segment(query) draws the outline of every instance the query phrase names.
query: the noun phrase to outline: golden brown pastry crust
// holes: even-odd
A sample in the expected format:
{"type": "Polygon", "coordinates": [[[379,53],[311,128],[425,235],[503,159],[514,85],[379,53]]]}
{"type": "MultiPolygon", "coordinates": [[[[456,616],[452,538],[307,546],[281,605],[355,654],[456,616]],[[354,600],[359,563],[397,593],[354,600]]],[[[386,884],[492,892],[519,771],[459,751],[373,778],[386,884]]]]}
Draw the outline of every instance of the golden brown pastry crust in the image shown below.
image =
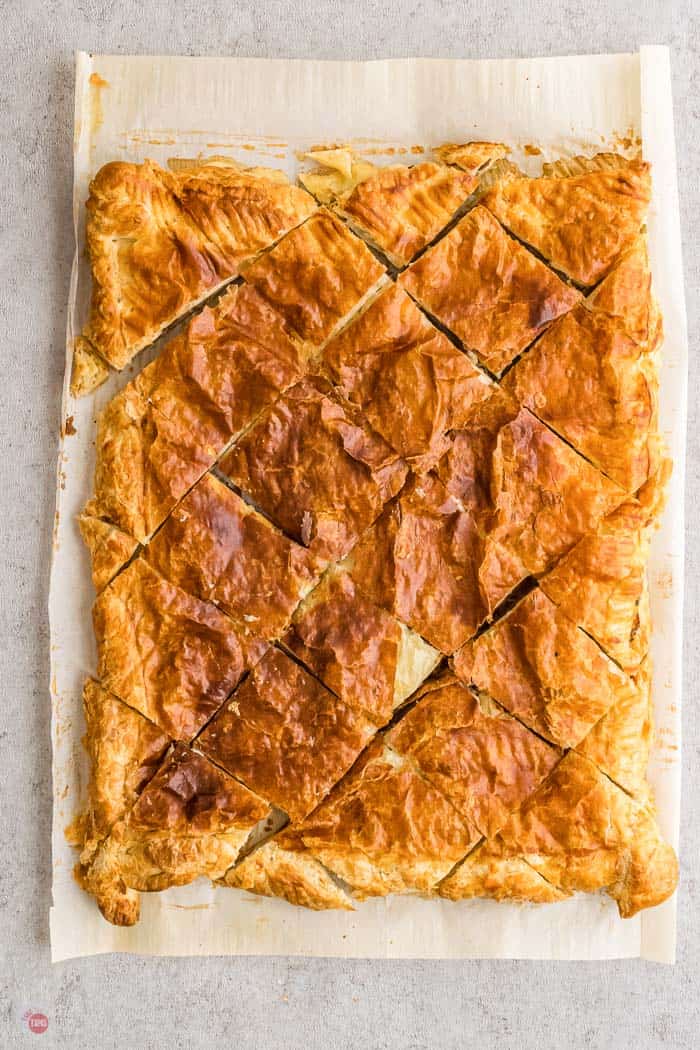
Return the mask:
{"type": "Polygon", "coordinates": [[[364,243],[328,210],[322,208],[308,221],[296,229],[265,255],[245,269],[244,277],[285,321],[303,341],[318,347],[337,329],[342,321],[372,289],[385,272],[364,243]]]}
{"type": "Polygon", "coordinates": [[[579,293],[564,282],[529,251],[508,235],[485,207],[477,206],[465,215],[455,227],[401,276],[399,283],[434,316],[456,334],[467,349],[475,352],[492,373],[500,373],[552,322],[572,308],[581,298],[579,293]]]}
{"type": "Polygon", "coordinates": [[[106,690],[94,679],[88,678],[83,686],[83,704],[86,726],[85,741],[91,765],[87,809],[85,815],[81,862],[88,863],[98,845],[109,833],[113,825],[129,811],[146,785],[157,771],[170,744],[170,739],[160,728],[106,690]]]}
{"type": "Polygon", "coordinates": [[[137,540],[110,523],[88,513],[90,503],[85,511],[78,516],[78,524],[82,538],[90,553],[94,590],[99,593],[134,554],[139,545],[137,540]]]}
{"type": "Polygon", "coordinates": [[[246,664],[246,653],[231,621],[212,604],[198,600],[170,583],[139,557],[99,595],[93,609],[93,619],[97,643],[99,676],[106,687],[177,739],[190,740],[224,702],[243,674],[246,664]]]}
{"type": "Polygon", "coordinates": [[[159,413],[178,425],[203,448],[210,447],[218,453],[229,440],[249,425],[265,406],[273,402],[280,392],[299,380],[305,371],[304,355],[300,346],[290,338],[281,317],[250,287],[244,284],[231,287],[213,307],[208,307],[191,320],[184,332],[170,341],[158,357],[140,373],[134,384],[140,393],[159,413]]]}
{"type": "Polygon", "coordinates": [[[406,478],[407,466],[381,438],[368,429],[357,412],[339,400],[322,380],[303,380],[278,400],[227,454],[220,463],[221,470],[289,535],[321,557],[335,559],[342,557],[356,541],[361,532],[377,518],[385,502],[398,492],[406,478]]]}
{"type": "Polygon", "coordinates": [[[435,667],[439,659],[438,653],[381,608],[365,598],[347,573],[330,569],[326,576],[297,609],[290,628],[282,639],[283,645],[347,704],[365,712],[376,726],[389,722],[395,708],[411,694],[435,667]]]}
{"type": "Polygon", "coordinates": [[[92,516],[104,519],[140,541],[146,540],[231,439],[254,420],[256,416],[286,388],[301,378],[305,366],[301,350],[291,339],[280,316],[249,286],[231,288],[213,309],[207,308],[190,322],[184,332],[169,342],[160,355],[105,407],[99,418],[94,500],[89,504],[92,516]]]}
{"type": "Polygon", "coordinates": [[[85,390],[156,337],[165,325],[241,270],[241,280],[192,320],[106,407],[99,425],[95,495],[78,522],[92,556],[101,681],[85,684],[87,738],[93,769],[87,814],[74,823],[83,848],[76,876],[116,924],[137,921],[140,891],[179,885],[198,877],[312,908],[349,908],[352,899],[397,892],[541,902],[604,888],[625,916],[666,899],[677,882],[677,858],[658,833],[645,774],[651,736],[646,555],[668,468],[660,457],[655,404],[661,326],[641,227],[648,196],[647,166],[608,155],[546,165],[543,179],[522,179],[500,143],[440,146],[435,162],[378,169],[339,147],[315,153],[324,168],[301,179],[346,222],[288,185],[285,176],[220,161],[107,166],[95,180],[88,224],[96,288],[90,324],[76,345],[74,384],[85,390]],[[395,285],[364,242],[399,268],[417,259],[395,285]],[[444,654],[452,655],[455,672],[429,679],[444,654]],[[511,369],[499,385],[473,364],[464,348],[495,374],[511,369]],[[585,300],[555,269],[592,291],[585,300]]]}
{"type": "Polygon", "coordinates": [[[179,500],[213,462],[217,450],[212,447],[202,447],[180,422],[162,415],[139,393],[135,384],[130,382],[101,412],[98,421],[94,497],[85,508],[85,514],[110,522],[122,532],[141,542],[145,542],[179,500]]]}
{"type": "Polygon", "coordinates": [[[508,147],[501,143],[482,141],[472,141],[464,144],[448,143],[436,147],[434,151],[439,160],[445,164],[454,165],[474,175],[481,172],[496,161],[506,157],[509,152],[508,147]]]}
{"type": "Polygon", "coordinates": [[[284,810],[294,821],[299,820],[312,810],[353,763],[376,729],[365,717],[328,691],[324,686],[278,649],[269,649],[219,713],[198,737],[196,746],[233,775],[284,810]]]}
{"type": "Polygon", "coordinates": [[[639,488],[658,466],[661,442],[658,432],[658,375],[655,355],[661,336],[661,326],[650,289],[650,275],[644,247],[628,254],[588,300],[555,324],[507,376],[503,386],[629,493],[639,488]]]}
{"type": "Polygon", "coordinates": [[[649,798],[650,790],[646,775],[652,739],[653,725],[651,695],[651,664],[648,657],[638,670],[634,681],[635,689],[624,692],[577,746],[576,750],[595,764],[603,772],[633,797],[644,800],[649,798]]]}
{"type": "Polygon", "coordinates": [[[476,405],[467,427],[453,435],[451,448],[433,473],[409,481],[398,499],[389,505],[347,557],[347,568],[361,589],[445,653],[451,653],[470,638],[495,609],[528,574],[543,572],[594,526],[606,512],[620,502],[624,494],[529,413],[518,408],[498,390],[489,400],[476,405]]]}
{"type": "Polygon", "coordinates": [[[275,529],[267,520],[216,477],[207,473],[179,504],[144,551],[143,557],[173,584],[202,599],[215,602],[234,622],[239,635],[247,634],[262,639],[275,639],[287,625],[295,608],[320,575],[325,563],[275,529]]]}
{"type": "Polygon", "coordinates": [[[479,568],[482,562],[484,545],[474,519],[445,488],[435,474],[429,473],[422,478],[410,480],[400,498],[389,504],[374,526],[361,538],[344,563],[357,584],[371,599],[410,626],[443,653],[451,653],[475,632],[489,611],[479,583],[479,568]]]}
{"type": "Polygon", "coordinates": [[[550,882],[565,892],[579,891],[592,892],[603,889],[616,900],[622,917],[630,917],[643,908],[655,906],[671,895],[677,883],[678,865],[673,849],[663,841],[649,806],[633,800],[601,773],[590,761],[571,750],[550,777],[510,819],[489,846],[502,858],[522,857],[550,882]]]}
{"type": "Polygon", "coordinates": [[[598,168],[573,177],[521,179],[500,182],[483,200],[484,205],[521,240],[533,247],[556,268],[583,286],[593,285],[609,271],[620,255],[634,243],[644,222],[650,199],[651,182],[649,164],[631,159],[612,168],[598,168]]]}
{"type": "Polygon", "coordinates": [[[358,407],[370,424],[405,460],[415,471],[422,472],[433,466],[448,447],[447,431],[464,425],[474,405],[492,394],[492,385],[450,341],[434,327],[403,291],[393,284],[373,300],[369,307],[325,346],[322,355],[324,370],[346,399],[358,407]]]}
{"type": "Polygon", "coordinates": [[[350,886],[358,899],[398,892],[429,893],[479,838],[478,831],[464,820],[445,797],[417,773],[413,765],[377,740],[367,750],[348,776],[331,793],[328,798],[299,828],[303,841],[323,864],[350,886]]]}
{"type": "MultiPolygon", "coordinates": [[[[514,419],[499,430],[491,467],[494,517],[489,537],[490,545],[489,555],[481,571],[482,585],[495,595],[503,591],[503,564],[499,551],[505,551],[533,574],[540,574],[583,536],[593,529],[604,515],[622,502],[624,492],[591,466],[526,410],[521,410],[514,419]]],[[[461,466],[462,452],[458,435],[453,449],[441,466],[440,473],[447,488],[461,498],[464,473],[461,466]]]]}
{"type": "Polygon", "coordinates": [[[518,903],[555,903],[566,899],[570,894],[549,883],[532,867],[524,860],[518,857],[503,857],[493,852],[488,843],[484,841],[474,849],[456,869],[439,884],[437,892],[440,896],[453,900],[459,900],[480,897],[492,898],[499,901],[510,901],[518,903]]]}
{"type": "Polygon", "coordinates": [[[70,391],[72,397],[81,397],[90,393],[102,384],[108,378],[110,371],[109,367],[84,337],[77,337],[74,344],[71,374],[71,382],[70,391]]]}
{"type": "Polygon", "coordinates": [[[597,645],[552,603],[540,589],[536,588],[507,614],[477,638],[465,645],[454,657],[455,672],[462,680],[495,700],[542,736],[565,748],[575,746],[614,703],[635,693],[634,684],[600,649],[597,645]]]}
{"type": "Polygon", "coordinates": [[[243,263],[314,212],[314,201],[301,189],[289,185],[279,173],[257,174],[215,162],[179,173],[166,171],[150,160],[141,165],[116,162],[105,165],[92,180],[88,203],[87,237],[93,277],[92,303],[84,336],[104,359],[117,368],[123,368],[133,356],[211,291],[236,274],[243,263]]]}
{"type": "Polygon", "coordinates": [[[131,925],[138,919],[139,905],[138,891],[153,891],[187,883],[202,875],[215,879],[222,877],[235,862],[252,829],[270,813],[267,804],[201,755],[178,743],[125,818],[114,825],[109,836],[100,846],[90,864],[79,870],[78,877],[85,889],[94,894],[105,917],[117,925],[131,925]]]}
{"type": "Polygon", "coordinates": [[[399,267],[407,264],[439,234],[478,184],[471,174],[431,162],[423,162],[413,166],[393,165],[377,169],[374,174],[358,183],[350,192],[341,196],[338,205],[342,213],[385,254],[390,261],[399,267]]]}
{"type": "Polygon", "coordinates": [[[445,675],[426,684],[417,694],[415,706],[386,734],[385,741],[393,750],[415,762],[421,773],[450,800],[460,813],[484,835],[493,836],[505,822],[510,812],[519,807],[556,765],[560,757],[559,751],[541,740],[495,703],[478,698],[452,675],[445,675]]]}
{"type": "Polygon", "coordinates": [[[350,898],[322,865],[304,845],[299,836],[292,831],[288,831],[267,842],[229,870],[221,881],[222,885],[247,891],[256,894],[284,899],[291,904],[316,910],[337,909],[352,910],[352,903],[350,898]]]}
{"type": "Polygon", "coordinates": [[[585,537],[547,573],[539,580],[543,591],[575,622],[594,638],[614,661],[629,673],[636,671],[649,649],[650,623],[647,569],[651,532],[664,500],[666,483],[670,472],[670,461],[665,460],[655,475],[640,489],[636,496],[626,501],[600,522],[596,530],[585,537]]]}

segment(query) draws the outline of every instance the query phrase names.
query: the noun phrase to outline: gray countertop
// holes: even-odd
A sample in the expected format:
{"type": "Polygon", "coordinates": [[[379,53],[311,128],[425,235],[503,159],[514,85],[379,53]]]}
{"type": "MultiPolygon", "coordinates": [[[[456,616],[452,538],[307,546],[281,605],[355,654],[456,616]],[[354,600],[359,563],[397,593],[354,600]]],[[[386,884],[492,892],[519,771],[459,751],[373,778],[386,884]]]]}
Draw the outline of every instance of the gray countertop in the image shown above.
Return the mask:
{"type": "Polygon", "coordinates": [[[700,754],[695,682],[700,672],[700,543],[694,521],[700,499],[698,372],[693,352],[698,335],[700,209],[696,174],[700,163],[700,10],[696,0],[537,0],[485,5],[444,0],[355,0],[297,0],[181,1],[153,0],[7,0],[0,4],[0,322],[4,379],[0,384],[0,492],[4,510],[0,526],[0,687],[2,691],[0,777],[3,818],[0,822],[0,1046],[17,1048],[35,1040],[22,1016],[29,1010],[43,1012],[50,1022],[41,1046],[80,1048],[206,1047],[400,1050],[472,1046],[545,1050],[550,1047],[689,1048],[699,1045],[699,796],[695,772],[700,754]],[[678,964],[672,968],[645,963],[385,962],[259,958],[173,960],[107,956],[50,966],[48,944],[50,795],[47,592],[67,294],[72,247],[70,204],[74,51],[340,58],[425,56],[474,57],[631,51],[644,43],[668,43],[672,52],[691,360],[689,398],[684,787],[678,964]]]}

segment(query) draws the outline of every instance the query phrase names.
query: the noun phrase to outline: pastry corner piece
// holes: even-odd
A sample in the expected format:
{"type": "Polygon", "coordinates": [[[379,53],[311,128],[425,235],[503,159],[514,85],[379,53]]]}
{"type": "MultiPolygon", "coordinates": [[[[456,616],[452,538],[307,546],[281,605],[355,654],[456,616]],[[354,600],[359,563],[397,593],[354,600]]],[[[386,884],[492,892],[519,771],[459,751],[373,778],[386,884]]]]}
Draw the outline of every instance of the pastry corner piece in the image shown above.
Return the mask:
{"type": "Polygon", "coordinates": [[[280,171],[245,168],[218,160],[186,166],[184,170],[168,171],[150,160],[140,164],[113,162],[102,167],[91,182],[87,210],[87,237],[93,284],[89,317],[82,337],[98,356],[89,357],[85,343],[78,348],[73,381],[76,393],[88,392],[99,380],[100,359],[119,370],[169,326],[238,273],[242,263],[258,254],[311,215],[316,205],[304,190],[289,184],[280,171]]]}
{"type": "Polygon", "coordinates": [[[555,166],[547,177],[505,180],[497,184],[483,199],[483,203],[516,237],[537,251],[549,264],[581,286],[591,287],[606,275],[622,253],[634,244],[644,223],[651,196],[651,178],[650,165],[638,159],[607,154],[586,160],[580,157],[573,167],[555,166]]]}
{"type": "Polygon", "coordinates": [[[298,832],[291,828],[263,844],[228,871],[220,882],[223,886],[247,891],[254,894],[282,899],[293,905],[319,910],[336,909],[353,910],[352,900],[341,884],[314,856],[304,845],[298,832]]]}
{"type": "Polygon", "coordinates": [[[175,744],[131,808],[113,824],[108,834],[75,873],[83,888],[94,895],[105,918],[117,925],[132,925],[139,918],[139,893],[155,891],[186,884],[201,876],[218,879],[234,864],[251,833],[271,816],[269,805],[200,754],[181,744],[175,744]]]}
{"type": "Polygon", "coordinates": [[[549,777],[492,839],[482,842],[439,886],[438,893],[453,900],[481,897],[537,903],[559,901],[576,892],[605,892],[616,901],[621,918],[630,918],[641,910],[659,905],[675,891],[678,878],[678,861],[672,848],[661,836],[653,811],[648,802],[635,801],[597,769],[592,762],[572,751],[563,758],[549,777]]]}
{"type": "Polygon", "coordinates": [[[301,183],[321,201],[335,208],[361,236],[377,249],[396,267],[403,267],[441,232],[477,186],[477,181],[472,174],[459,168],[427,161],[412,165],[392,165],[377,167],[354,156],[348,149],[312,151],[307,157],[320,165],[318,170],[300,175],[301,183]]]}

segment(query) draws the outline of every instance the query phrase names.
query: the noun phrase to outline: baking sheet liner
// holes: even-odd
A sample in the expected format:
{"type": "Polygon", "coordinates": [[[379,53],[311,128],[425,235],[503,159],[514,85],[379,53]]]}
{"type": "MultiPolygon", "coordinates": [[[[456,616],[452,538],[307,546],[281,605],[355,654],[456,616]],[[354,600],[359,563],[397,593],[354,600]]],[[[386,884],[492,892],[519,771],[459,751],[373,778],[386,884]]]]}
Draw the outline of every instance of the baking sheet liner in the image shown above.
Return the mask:
{"type": "Polygon", "coordinates": [[[536,171],[544,158],[608,148],[635,150],[642,140],[644,156],[653,163],[654,195],[648,221],[652,268],[666,329],[661,390],[661,425],[675,464],[667,510],[654,541],[650,569],[652,606],[656,739],[650,771],[664,834],[677,846],[679,821],[683,555],[683,509],[687,347],[668,49],[644,46],[638,54],[490,61],[395,60],[369,63],[77,55],[73,190],[76,248],[71,280],[50,598],[53,767],[53,903],[50,918],[52,960],[116,951],[169,955],[254,954],[379,957],[601,959],[638,956],[672,963],[675,955],[675,899],[630,920],[620,920],[615,903],[604,896],[583,896],[545,907],[393,897],[365,902],[353,913],[314,913],[279,901],[214,887],[204,881],[162,893],[142,894],[142,921],[132,928],[111,927],[71,877],[77,853],[66,844],[64,830],[83,806],[87,777],[81,702],[82,681],[97,665],[90,615],[93,598],[88,559],[74,519],[91,492],[96,412],[146,361],[144,356],[89,397],[76,401],[69,394],[71,347],[84,322],[90,281],[84,250],[84,208],[89,180],[102,164],[115,159],[135,161],[217,154],[297,172],[299,152],[320,144],[349,142],[375,160],[419,157],[421,150],[448,140],[495,139],[517,147],[513,158],[536,171]]]}

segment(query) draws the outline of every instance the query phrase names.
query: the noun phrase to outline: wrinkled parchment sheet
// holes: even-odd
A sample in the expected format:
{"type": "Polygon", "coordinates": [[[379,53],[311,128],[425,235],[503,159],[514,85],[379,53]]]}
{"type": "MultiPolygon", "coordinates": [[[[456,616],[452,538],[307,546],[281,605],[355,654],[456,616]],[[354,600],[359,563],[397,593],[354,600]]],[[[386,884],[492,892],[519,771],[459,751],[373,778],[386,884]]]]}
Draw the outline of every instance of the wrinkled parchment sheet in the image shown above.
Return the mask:
{"type": "MultiPolygon", "coordinates": [[[[615,904],[604,896],[581,897],[543,907],[397,897],[360,903],[354,913],[314,913],[279,901],[214,887],[202,880],[190,886],[142,896],[142,921],[129,930],[109,925],[71,877],[77,854],[66,844],[64,830],[83,806],[87,777],[81,697],[82,680],[97,667],[90,612],[93,599],[88,560],[74,519],[91,492],[96,412],[134,373],[116,375],[93,395],[76,402],[68,392],[72,342],[84,323],[90,280],[84,248],[84,207],[90,178],[105,162],[223,154],[249,164],[266,164],[297,172],[300,152],[320,144],[349,143],[378,163],[420,157],[420,150],[449,140],[496,139],[517,147],[513,158],[535,173],[546,158],[609,147],[642,151],[653,164],[654,198],[649,219],[651,259],[666,330],[661,405],[663,430],[675,462],[669,505],[654,544],[651,566],[656,744],[650,770],[664,833],[678,844],[683,537],[683,495],[687,349],[668,50],[646,46],[639,54],[500,61],[401,60],[370,63],[77,55],[76,81],[74,203],[76,251],[71,283],[50,603],[54,812],[53,821],[53,903],[50,919],[53,960],[116,951],[166,955],[253,954],[377,957],[602,959],[639,956],[672,963],[675,952],[675,900],[631,920],[619,920],[615,904]]],[[[143,368],[147,353],[132,368],[143,368]]]]}

